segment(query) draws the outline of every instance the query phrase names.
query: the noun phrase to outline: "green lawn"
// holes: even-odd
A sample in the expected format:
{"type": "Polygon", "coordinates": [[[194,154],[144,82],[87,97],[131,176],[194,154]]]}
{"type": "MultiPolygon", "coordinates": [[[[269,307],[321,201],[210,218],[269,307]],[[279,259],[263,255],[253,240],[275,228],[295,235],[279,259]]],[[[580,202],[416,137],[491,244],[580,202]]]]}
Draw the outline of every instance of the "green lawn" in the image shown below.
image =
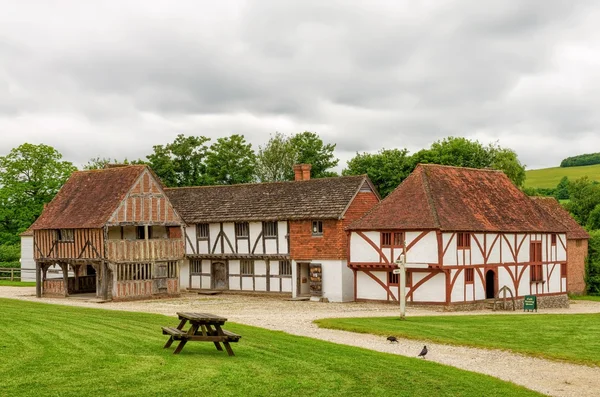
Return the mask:
{"type": "Polygon", "coordinates": [[[3,337],[0,343],[0,395],[39,396],[45,395],[76,396],[205,395],[228,396],[411,396],[416,395],[479,396],[520,396],[539,395],[531,391],[494,378],[418,359],[382,353],[236,324],[228,324],[227,328],[242,335],[241,341],[233,346],[236,356],[231,358],[224,352],[218,352],[212,344],[189,342],[180,355],[173,355],[174,346],[169,349],[162,348],[167,338],[161,334],[160,325],[177,325],[177,318],[158,315],[82,308],[0,299],[0,333],[3,337]]]}
{"type": "Polygon", "coordinates": [[[0,280],[0,286],[12,286],[25,287],[34,286],[37,284],[34,282],[26,282],[16,281],[4,280],[0,280]]]}
{"type": "Polygon", "coordinates": [[[600,164],[595,165],[574,167],[564,167],[566,168],[557,167],[533,170],[526,171],[525,187],[544,188],[555,188],[561,180],[563,176],[567,176],[571,180],[587,176],[591,179],[600,181],[600,164]]]}
{"type": "Polygon", "coordinates": [[[439,343],[511,350],[529,355],[562,360],[591,365],[600,365],[600,314],[547,315],[541,314],[529,315],[485,315],[410,317],[403,321],[398,318],[346,318],[317,320],[316,323],[321,327],[386,336],[391,335],[413,339],[427,340],[439,343]]]}
{"type": "Polygon", "coordinates": [[[596,301],[600,301],[600,296],[596,296],[584,295],[583,296],[577,295],[573,295],[568,297],[572,300],[583,300],[596,301]]]}

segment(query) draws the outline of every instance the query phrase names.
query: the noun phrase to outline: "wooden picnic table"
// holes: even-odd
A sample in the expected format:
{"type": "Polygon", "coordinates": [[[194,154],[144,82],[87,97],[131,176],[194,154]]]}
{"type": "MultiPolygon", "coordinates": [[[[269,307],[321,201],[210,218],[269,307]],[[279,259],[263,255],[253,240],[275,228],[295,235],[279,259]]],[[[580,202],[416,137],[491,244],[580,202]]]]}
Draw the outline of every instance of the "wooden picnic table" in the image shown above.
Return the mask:
{"type": "Polygon", "coordinates": [[[177,314],[180,321],[179,325],[175,328],[171,327],[162,327],[163,334],[170,336],[164,347],[168,349],[175,340],[180,340],[179,344],[175,349],[174,354],[179,354],[188,341],[213,342],[218,351],[222,351],[221,342],[224,346],[229,356],[234,356],[234,353],[229,344],[231,342],[238,342],[241,336],[229,331],[222,329],[222,327],[228,319],[215,315],[206,313],[178,312],[177,314]],[[185,332],[184,327],[189,321],[190,325],[189,329],[185,332]]]}

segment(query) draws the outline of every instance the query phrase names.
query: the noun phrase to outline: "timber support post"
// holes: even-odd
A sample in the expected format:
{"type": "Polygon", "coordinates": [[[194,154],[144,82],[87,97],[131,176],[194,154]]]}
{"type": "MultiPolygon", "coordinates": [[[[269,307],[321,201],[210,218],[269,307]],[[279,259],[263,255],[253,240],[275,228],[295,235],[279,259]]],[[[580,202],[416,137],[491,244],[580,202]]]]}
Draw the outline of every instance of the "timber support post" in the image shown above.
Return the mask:
{"type": "Polygon", "coordinates": [[[36,297],[41,299],[42,295],[42,286],[41,267],[39,261],[35,261],[36,269],[36,297]]]}
{"type": "Polygon", "coordinates": [[[69,296],[68,287],[68,264],[64,263],[60,263],[60,266],[62,270],[63,276],[64,296],[67,297],[69,296]]]}

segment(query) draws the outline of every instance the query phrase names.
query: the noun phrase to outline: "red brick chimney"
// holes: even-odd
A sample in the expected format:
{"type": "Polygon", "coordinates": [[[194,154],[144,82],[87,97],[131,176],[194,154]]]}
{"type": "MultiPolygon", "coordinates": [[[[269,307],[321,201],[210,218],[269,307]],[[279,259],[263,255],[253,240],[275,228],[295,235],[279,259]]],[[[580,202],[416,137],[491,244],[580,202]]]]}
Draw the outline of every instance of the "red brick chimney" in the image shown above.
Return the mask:
{"type": "Polygon", "coordinates": [[[311,164],[296,164],[293,166],[295,178],[295,181],[310,180],[310,178],[311,164]]]}

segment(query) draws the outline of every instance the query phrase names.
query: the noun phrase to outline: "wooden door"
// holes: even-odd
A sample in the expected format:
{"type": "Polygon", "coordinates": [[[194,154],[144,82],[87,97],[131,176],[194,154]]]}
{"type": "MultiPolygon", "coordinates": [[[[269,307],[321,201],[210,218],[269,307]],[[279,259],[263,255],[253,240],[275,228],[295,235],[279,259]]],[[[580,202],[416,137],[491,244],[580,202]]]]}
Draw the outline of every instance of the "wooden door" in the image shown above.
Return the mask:
{"type": "Polygon", "coordinates": [[[220,290],[224,290],[228,289],[228,276],[227,267],[226,263],[220,262],[212,262],[211,269],[212,289],[220,290]]]}

